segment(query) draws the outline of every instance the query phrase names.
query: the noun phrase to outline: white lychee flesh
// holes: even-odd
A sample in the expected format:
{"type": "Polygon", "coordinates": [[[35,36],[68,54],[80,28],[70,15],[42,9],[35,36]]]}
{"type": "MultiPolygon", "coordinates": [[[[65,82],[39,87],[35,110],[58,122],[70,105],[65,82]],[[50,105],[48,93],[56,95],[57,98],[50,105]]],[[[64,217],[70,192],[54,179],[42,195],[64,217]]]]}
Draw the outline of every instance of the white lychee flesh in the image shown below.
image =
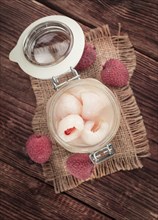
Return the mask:
{"type": "Polygon", "coordinates": [[[104,139],[107,133],[108,133],[109,125],[109,124],[105,122],[101,122],[97,125],[95,125],[95,121],[88,121],[85,123],[84,130],[82,132],[81,137],[84,143],[88,144],[89,145],[93,145],[97,144],[104,139]]]}
{"type": "Polygon", "coordinates": [[[69,115],[64,118],[59,122],[57,132],[59,136],[62,140],[66,142],[70,142],[76,139],[81,135],[81,131],[83,130],[84,126],[84,122],[82,118],[78,115],[74,114],[70,115],[69,115]]]}
{"type": "Polygon", "coordinates": [[[56,105],[56,116],[60,119],[61,119],[68,115],[72,114],[76,114],[80,115],[82,107],[82,106],[79,100],[74,96],[70,94],[66,93],[64,93],[59,99],[56,105]]]}
{"type": "Polygon", "coordinates": [[[82,113],[81,112],[82,117],[86,120],[90,120],[93,119],[98,116],[101,111],[105,106],[106,102],[103,102],[101,97],[99,95],[92,92],[85,92],[81,94],[81,100],[83,104],[82,113]]]}

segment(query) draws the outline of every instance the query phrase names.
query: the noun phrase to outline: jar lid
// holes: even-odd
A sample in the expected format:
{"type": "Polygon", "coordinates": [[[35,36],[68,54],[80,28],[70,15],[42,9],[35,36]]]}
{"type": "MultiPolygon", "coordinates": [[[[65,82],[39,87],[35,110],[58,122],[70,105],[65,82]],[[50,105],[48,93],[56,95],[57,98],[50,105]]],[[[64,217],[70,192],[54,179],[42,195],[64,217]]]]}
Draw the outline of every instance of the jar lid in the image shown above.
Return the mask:
{"type": "Polygon", "coordinates": [[[69,72],[70,68],[74,68],[79,61],[83,53],[85,42],[84,34],[83,31],[78,23],[69,17],[57,15],[53,15],[42,18],[34,22],[25,29],[18,40],[17,44],[9,54],[9,59],[12,61],[17,62],[23,71],[32,76],[36,78],[43,79],[49,79],[63,74],[69,72]]]}

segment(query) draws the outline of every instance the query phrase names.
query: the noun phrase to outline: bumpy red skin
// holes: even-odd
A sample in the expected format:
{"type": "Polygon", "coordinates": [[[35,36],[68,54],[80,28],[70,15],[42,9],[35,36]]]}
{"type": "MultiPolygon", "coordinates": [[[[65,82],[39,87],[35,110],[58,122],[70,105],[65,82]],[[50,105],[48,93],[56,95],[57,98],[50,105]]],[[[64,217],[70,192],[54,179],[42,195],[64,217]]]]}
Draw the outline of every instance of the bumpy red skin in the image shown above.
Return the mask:
{"type": "Polygon", "coordinates": [[[72,175],[77,178],[81,180],[85,180],[89,178],[91,175],[93,171],[94,166],[90,160],[88,154],[84,154],[76,153],[77,154],[73,154],[67,159],[66,164],[67,171],[72,175]]]}
{"type": "Polygon", "coordinates": [[[48,137],[43,135],[44,136],[36,135],[31,135],[28,139],[26,143],[26,151],[28,155],[31,159],[33,161],[37,163],[42,164],[46,162],[49,158],[52,152],[52,144],[49,138],[48,137]]]}
{"type": "Polygon", "coordinates": [[[102,82],[106,85],[116,87],[122,87],[127,85],[128,84],[129,76],[128,71],[126,67],[120,60],[116,59],[110,59],[105,63],[101,72],[101,76],[102,82]]]}
{"type": "Polygon", "coordinates": [[[77,71],[81,71],[87,69],[89,67],[95,62],[96,58],[96,51],[94,47],[95,46],[93,46],[89,44],[85,44],[85,46],[83,54],[79,62],[75,68],[77,71]]]}

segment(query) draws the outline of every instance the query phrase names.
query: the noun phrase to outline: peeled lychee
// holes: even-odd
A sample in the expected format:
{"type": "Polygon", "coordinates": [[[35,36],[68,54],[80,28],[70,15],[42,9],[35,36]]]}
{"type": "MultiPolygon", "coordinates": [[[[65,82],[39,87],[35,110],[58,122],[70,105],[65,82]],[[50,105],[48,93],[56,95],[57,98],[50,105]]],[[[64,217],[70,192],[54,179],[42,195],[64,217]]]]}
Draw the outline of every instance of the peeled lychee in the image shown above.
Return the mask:
{"type": "Polygon", "coordinates": [[[84,123],[83,118],[76,114],[72,114],[70,115],[69,115],[65,117],[59,122],[57,132],[59,136],[63,141],[68,142],[72,141],[79,137],[84,127],[84,123]]]}
{"type": "Polygon", "coordinates": [[[88,179],[91,175],[92,174],[94,165],[93,164],[89,158],[88,154],[84,154],[76,153],[77,154],[73,154],[67,159],[66,163],[66,167],[69,173],[75,177],[79,179],[84,180],[88,179]]]}
{"type": "Polygon", "coordinates": [[[76,67],[76,70],[81,71],[88,68],[89,67],[95,62],[96,58],[96,51],[94,47],[93,46],[89,44],[85,44],[85,46],[84,51],[80,60],[76,67]]]}
{"type": "Polygon", "coordinates": [[[85,92],[81,94],[81,100],[83,104],[82,113],[81,112],[82,117],[86,120],[90,120],[98,116],[102,109],[105,107],[106,103],[107,102],[103,102],[103,99],[101,95],[100,96],[94,92],[85,92]]]}
{"type": "Polygon", "coordinates": [[[80,114],[81,112],[82,106],[79,100],[74,96],[70,94],[66,93],[64,93],[58,100],[57,104],[56,105],[56,114],[59,119],[63,119],[65,117],[70,114],[80,114]]]}
{"type": "Polygon", "coordinates": [[[47,136],[37,135],[31,135],[28,139],[26,143],[26,151],[31,159],[33,161],[40,164],[45,163],[49,158],[52,152],[52,144],[50,140],[47,136]]]}
{"type": "Polygon", "coordinates": [[[109,124],[105,122],[99,122],[98,124],[93,121],[87,121],[85,124],[83,132],[82,131],[81,137],[84,142],[85,143],[89,145],[92,145],[97,144],[105,138],[109,130],[109,124]]]}
{"type": "Polygon", "coordinates": [[[128,71],[126,67],[120,60],[116,59],[110,59],[104,64],[103,69],[101,72],[101,77],[104,84],[107,85],[115,87],[122,87],[128,84],[129,76],[128,71]]]}

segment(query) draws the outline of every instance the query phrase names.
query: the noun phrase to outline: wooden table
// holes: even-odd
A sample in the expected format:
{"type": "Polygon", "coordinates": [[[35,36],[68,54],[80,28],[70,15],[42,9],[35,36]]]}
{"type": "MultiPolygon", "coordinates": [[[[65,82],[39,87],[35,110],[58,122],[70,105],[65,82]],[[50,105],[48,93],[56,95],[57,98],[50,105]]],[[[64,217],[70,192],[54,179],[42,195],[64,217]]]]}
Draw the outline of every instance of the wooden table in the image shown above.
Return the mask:
{"type": "Polygon", "coordinates": [[[0,20],[1,46],[0,106],[0,130],[1,184],[1,215],[0,220],[40,220],[77,219],[86,220],[91,219],[98,220],[103,219],[107,220],[112,219],[149,220],[158,219],[158,168],[157,164],[158,156],[158,150],[157,146],[158,138],[158,121],[157,117],[158,103],[158,67],[157,62],[158,49],[157,44],[158,36],[157,27],[158,1],[154,0],[135,0],[131,1],[127,0],[107,0],[103,1],[79,0],[59,0],[55,1],[51,0],[0,0],[0,6],[1,16],[0,20]],[[22,31],[31,23],[37,19],[46,16],[56,14],[62,14],[70,17],[79,22],[85,31],[107,23],[110,27],[112,34],[116,34],[118,30],[118,23],[122,23],[122,33],[128,33],[136,51],[137,61],[137,67],[131,82],[131,85],[143,116],[150,145],[151,156],[142,160],[144,168],[127,172],[120,172],[92,181],[87,182],[72,190],[59,194],[55,194],[51,184],[45,183],[40,166],[30,161],[25,154],[24,148],[27,138],[32,134],[31,121],[35,112],[36,102],[35,97],[30,82],[29,76],[22,71],[17,64],[9,61],[8,54],[14,46],[22,31]]]}

